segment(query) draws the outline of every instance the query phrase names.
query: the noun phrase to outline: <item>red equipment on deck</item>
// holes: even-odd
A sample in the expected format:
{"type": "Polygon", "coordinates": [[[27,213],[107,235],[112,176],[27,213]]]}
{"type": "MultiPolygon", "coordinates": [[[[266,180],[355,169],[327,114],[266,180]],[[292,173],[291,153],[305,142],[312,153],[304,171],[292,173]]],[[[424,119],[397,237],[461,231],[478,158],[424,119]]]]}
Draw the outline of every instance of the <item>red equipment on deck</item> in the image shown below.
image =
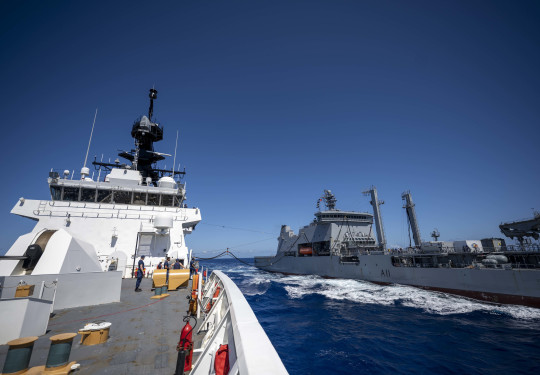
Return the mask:
{"type": "Polygon", "coordinates": [[[177,347],[178,352],[183,350],[187,352],[185,357],[184,364],[184,371],[191,371],[192,366],[193,346],[192,333],[193,327],[189,323],[189,318],[188,318],[184,327],[181,332],[180,340],[177,347]]]}

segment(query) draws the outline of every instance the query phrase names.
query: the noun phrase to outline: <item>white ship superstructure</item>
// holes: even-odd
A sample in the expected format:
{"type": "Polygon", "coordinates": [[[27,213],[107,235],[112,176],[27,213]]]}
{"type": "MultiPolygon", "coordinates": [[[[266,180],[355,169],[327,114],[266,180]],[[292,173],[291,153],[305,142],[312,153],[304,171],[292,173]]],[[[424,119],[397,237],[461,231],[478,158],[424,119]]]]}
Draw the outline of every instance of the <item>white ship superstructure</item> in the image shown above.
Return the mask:
{"type": "Polygon", "coordinates": [[[178,258],[187,266],[192,255],[185,242],[185,235],[191,233],[202,217],[199,208],[188,208],[186,204],[186,185],[180,181],[185,171],[157,169],[157,162],[164,159],[164,154],[154,151],[153,143],[163,138],[163,127],[152,121],[153,100],[157,98],[157,90],[151,89],[150,94],[150,107],[148,116],[143,116],[133,124],[131,134],[135,140],[135,150],[122,152],[118,155],[129,160],[131,165],[121,164],[117,159],[114,164],[94,161],[96,181],[91,178],[89,168],[83,166],[80,179],[73,179],[74,173],[67,170],[61,173],[50,171],[48,180],[52,200],[35,200],[20,198],[11,213],[38,221],[32,232],[19,237],[9,250],[0,265],[0,276],[49,274],[60,272],[77,272],[119,270],[126,277],[131,277],[138,259],[144,254],[147,272],[151,273],[158,263],[168,256],[173,260],[178,258]]]}
{"type": "MultiPolygon", "coordinates": [[[[286,374],[286,369],[240,291],[229,278],[218,271],[211,275],[203,292],[202,279],[206,272],[197,274],[195,286],[189,281],[190,271],[174,269],[171,275],[186,277],[183,286],[172,283],[157,285],[157,278],[153,278],[154,302],[148,304],[148,293],[140,293],[139,284],[131,280],[139,260],[143,257],[147,276],[151,275],[158,264],[169,256],[173,262],[178,258],[188,269],[192,256],[184,237],[193,231],[201,219],[200,209],[186,206],[186,185],[181,181],[185,172],[175,168],[176,159],[171,170],[158,168],[157,162],[165,159],[166,154],[154,151],[153,143],[163,139],[163,128],[152,119],[154,101],[158,91],[151,89],[149,114],[134,121],[131,132],[136,147],[132,150],[119,152],[119,156],[128,160],[128,164],[93,161],[96,170],[90,178],[90,170],[86,166],[88,151],[79,178],[73,179],[75,172],[51,170],[48,177],[51,200],[35,200],[20,198],[11,213],[37,221],[32,231],[19,237],[5,255],[0,257],[0,345],[24,337],[42,336],[56,329],[77,331],[85,322],[106,316],[111,320],[114,342],[108,345],[76,346],[76,357],[81,360],[91,373],[124,373],[126,369],[124,362],[114,364],[112,359],[125,353],[126,346],[116,344],[130,342],[133,357],[129,361],[131,373],[181,373],[192,370],[190,357],[193,353],[192,335],[196,338],[198,359],[192,374],[213,373],[218,356],[227,351],[227,369],[230,361],[231,373],[286,374]],[[187,323],[181,334],[190,337],[188,341],[181,341],[183,350],[178,350],[178,334],[169,323],[181,320],[180,310],[187,310],[190,298],[189,311],[202,317],[195,333],[187,323]],[[176,297],[164,299],[163,287],[169,290],[179,289],[176,297]],[[108,303],[119,303],[107,307],[93,308],[108,303]],[[56,310],[63,310],[62,314],[50,315],[56,310]]],[[[143,282],[142,290],[149,292],[150,280],[143,282]]],[[[52,367],[52,373],[67,373],[58,367],[52,367]]],[[[9,373],[26,373],[23,366],[9,373]]],[[[24,357],[17,350],[13,356],[24,357]]],[[[9,370],[13,362],[6,360],[9,370]]]]}

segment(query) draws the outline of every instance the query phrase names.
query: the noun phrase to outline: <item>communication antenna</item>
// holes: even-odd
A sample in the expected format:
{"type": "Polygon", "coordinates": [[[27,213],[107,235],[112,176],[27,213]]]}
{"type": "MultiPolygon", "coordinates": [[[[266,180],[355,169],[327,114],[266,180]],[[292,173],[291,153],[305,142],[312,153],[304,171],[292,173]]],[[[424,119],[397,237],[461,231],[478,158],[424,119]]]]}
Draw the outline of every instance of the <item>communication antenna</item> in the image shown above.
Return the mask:
{"type": "Polygon", "coordinates": [[[175,147],[174,157],[173,162],[172,177],[174,178],[175,165],[177,149],[178,133],[178,129],[177,131],[175,147]]]}
{"type": "Polygon", "coordinates": [[[83,179],[87,176],[89,175],[89,170],[86,166],[90,147],[94,128],[98,110],[98,108],[96,108],[95,114],[92,127],[88,145],[86,154],[84,162],[83,167],[81,170],[81,175],[83,179]]]}
{"type": "MultiPolygon", "coordinates": [[[[100,167],[98,172],[98,176],[97,180],[98,182],[100,181],[101,167],[100,167]]],[[[102,153],[100,162],[103,162],[103,158],[104,156],[102,153]]]]}
{"type": "Polygon", "coordinates": [[[157,90],[156,90],[153,88],[149,90],[150,105],[149,108],[148,117],[150,121],[152,121],[153,109],[153,100],[156,99],[157,99],[157,90]]]}
{"type": "Polygon", "coordinates": [[[324,195],[320,198],[323,199],[326,206],[328,210],[334,210],[336,205],[337,200],[330,190],[324,190],[324,195]]]}

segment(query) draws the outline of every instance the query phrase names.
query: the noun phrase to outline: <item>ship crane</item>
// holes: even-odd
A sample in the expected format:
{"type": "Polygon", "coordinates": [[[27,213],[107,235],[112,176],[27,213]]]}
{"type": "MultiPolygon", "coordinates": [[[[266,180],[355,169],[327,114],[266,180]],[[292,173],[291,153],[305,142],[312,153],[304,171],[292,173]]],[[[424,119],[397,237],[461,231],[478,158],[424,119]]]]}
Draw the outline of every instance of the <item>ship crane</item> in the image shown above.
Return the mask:
{"type": "Polygon", "coordinates": [[[517,238],[522,248],[526,237],[530,237],[536,240],[540,239],[540,212],[533,211],[534,216],[530,219],[528,219],[510,222],[500,224],[499,227],[502,233],[506,236],[512,239],[517,238]]]}
{"type": "Polygon", "coordinates": [[[367,196],[371,196],[371,200],[370,202],[373,208],[375,224],[377,233],[377,238],[381,249],[383,252],[386,248],[386,242],[384,230],[382,222],[382,218],[380,210],[380,205],[384,204],[384,201],[378,199],[378,195],[377,190],[375,186],[371,186],[369,190],[363,192],[363,195],[367,196]]]}
{"type": "Polygon", "coordinates": [[[421,246],[421,241],[420,232],[416,216],[414,205],[410,191],[405,191],[407,192],[402,193],[402,198],[405,202],[404,208],[406,209],[408,221],[410,225],[410,228],[412,232],[414,242],[417,247],[421,246]]]}

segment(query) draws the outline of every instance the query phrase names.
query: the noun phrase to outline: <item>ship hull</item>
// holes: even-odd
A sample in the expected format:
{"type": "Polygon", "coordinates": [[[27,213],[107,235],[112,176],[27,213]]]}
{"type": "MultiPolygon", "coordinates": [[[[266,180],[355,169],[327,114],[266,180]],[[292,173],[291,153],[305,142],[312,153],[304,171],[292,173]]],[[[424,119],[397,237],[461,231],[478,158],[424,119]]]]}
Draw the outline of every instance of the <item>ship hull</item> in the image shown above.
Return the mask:
{"type": "Polygon", "coordinates": [[[470,268],[440,268],[406,267],[394,266],[389,255],[381,254],[359,255],[358,262],[342,263],[340,256],[323,256],[301,257],[288,256],[282,257],[255,257],[255,266],[266,271],[298,275],[316,275],[328,278],[358,279],[380,284],[399,284],[448,293],[494,303],[509,304],[516,304],[540,308],[540,271],[530,269],[470,268]]]}

